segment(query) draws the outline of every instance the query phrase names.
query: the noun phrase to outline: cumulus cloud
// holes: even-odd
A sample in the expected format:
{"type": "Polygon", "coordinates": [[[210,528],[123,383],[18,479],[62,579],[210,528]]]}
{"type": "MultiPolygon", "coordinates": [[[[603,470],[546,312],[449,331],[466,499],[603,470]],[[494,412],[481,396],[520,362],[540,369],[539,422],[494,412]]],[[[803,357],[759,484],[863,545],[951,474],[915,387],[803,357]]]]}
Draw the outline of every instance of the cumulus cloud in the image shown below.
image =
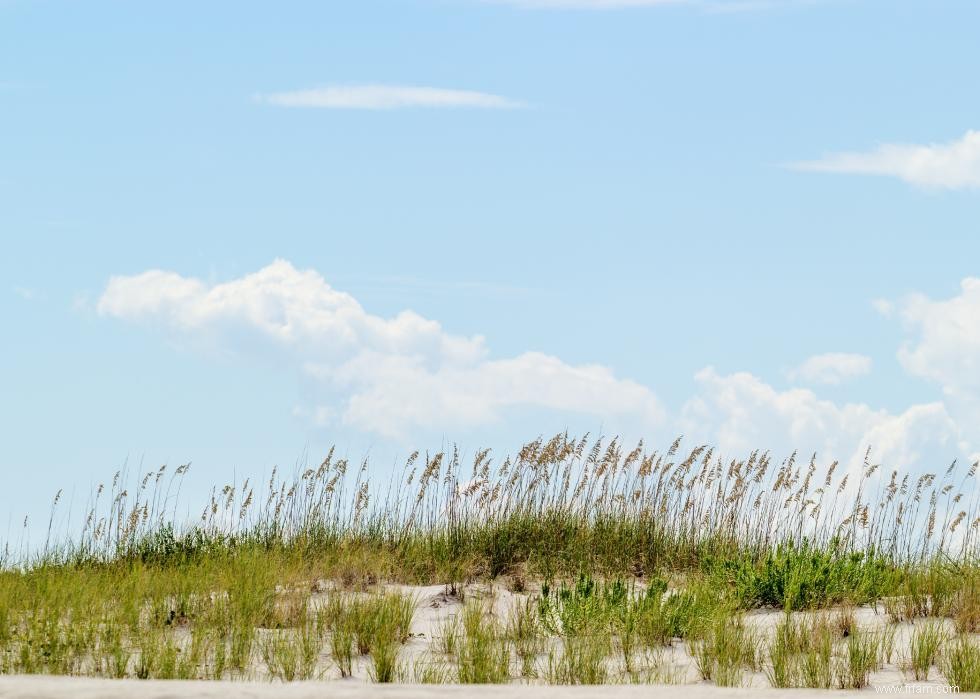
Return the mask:
{"type": "Polygon", "coordinates": [[[867,152],[850,152],[831,154],[817,160],[799,162],[792,165],[794,169],[819,172],[872,175],[896,177],[912,185],[925,188],[948,189],[965,189],[980,188],[980,131],[970,130],[960,139],[945,143],[923,145],[907,144],[885,144],[867,152]]]}
{"type": "MultiPolygon", "coordinates": [[[[915,404],[896,412],[876,409],[865,403],[840,404],[820,398],[813,391],[802,388],[778,390],[758,377],[744,372],[721,376],[709,366],[696,375],[696,394],[684,404],[679,421],[682,431],[736,452],[758,445],[778,450],[815,451],[853,465],[860,462],[867,447],[872,446],[875,459],[892,467],[936,468],[938,461],[956,458],[979,459],[980,421],[980,277],[962,280],[958,294],[939,300],[917,293],[898,301],[876,300],[873,305],[886,317],[899,319],[908,337],[896,354],[906,373],[935,383],[942,390],[935,401],[915,404]]],[[[832,353],[811,357],[791,373],[792,378],[813,383],[833,383],[868,372],[873,364],[869,356],[832,353]]]]}
{"type": "MultiPolygon", "coordinates": [[[[601,365],[570,365],[553,356],[532,351],[505,359],[492,359],[483,337],[451,335],[437,322],[406,310],[389,319],[368,313],[352,296],[333,288],[316,271],[301,271],[281,259],[259,271],[225,283],[211,284],[171,272],[152,270],[137,275],[112,277],[97,305],[102,315],[161,326],[178,336],[225,350],[255,345],[255,340],[268,343],[302,371],[330,389],[340,403],[335,416],[345,424],[388,436],[402,436],[415,427],[443,428],[476,426],[501,419],[509,408],[526,407],[575,412],[605,419],[627,416],[651,427],[663,422],[664,412],[652,390],[619,377],[601,365]]],[[[334,417],[333,406],[321,406],[310,412],[320,423],[334,417]]]]}
{"type": "Polygon", "coordinates": [[[933,300],[920,294],[909,296],[899,305],[900,316],[906,330],[913,335],[898,351],[899,361],[909,373],[935,382],[941,386],[944,394],[965,409],[969,409],[973,417],[980,417],[980,278],[968,278],[961,281],[960,294],[944,300],[933,300]]]}
{"type": "Polygon", "coordinates": [[[875,409],[863,403],[838,404],[820,398],[810,390],[797,388],[779,391],[756,376],[746,373],[721,375],[709,366],[696,374],[697,392],[683,407],[679,423],[683,431],[697,439],[716,444],[723,450],[739,454],[760,447],[786,454],[795,449],[806,455],[814,452],[853,467],[861,463],[869,446],[873,448],[874,459],[891,467],[937,467],[935,460],[965,454],[969,446],[963,439],[959,428],[940,401],[914,405],[897,414],[875,409]]]}
{"type": "MultiPolygon", "coordinates": [[[[342,424],[387,437],[406,438],[418,429],[443,431],[483,426],[534,411],[585,416],[615,430],[625,423],[632,431],[663,439],[680,432],[697,441],[715,444],[729,454],[763,447],[777,453],[814,452],[852,466],[859,464],[870,445],[876,460],[891,467],[934,468],[958,455],[974,458],[980,405],[980,279],[965,279],[957,296],[935,301],[919,294],[889,305],[911,336],[898,353],[902,366],[911,374],[936,382],[943,390],[942,399],[888,412],[865,403],[835,403],[806,388],[777,389],[761,378],[747,373],[720,374],[709,366],[696,374],[693,395],[669,417],[651,388],[621,377],[601,364],[570,364],[552,355],[530,351],[508,357],[493,357],[483,337],[452,334],[436,321],[407,310],[386,318],[368,312],[354,297],[332,287],[320,274],[279,260],[258,271],[219,284],[160,270],[111,278],[96,304],[99,314],[159,328],[176,341],[221,352],[271,353],[275,362],[300,373],[315,390],[312,404],[294,409],[295,414],[323,427],[342,424]]],[[[830,353],[811,357],[792,372],[801,381],[830,384],[867,373],[872,359],[858,354],[830,353]]]]}
{"type": "Polygon", "coordinates": [[[791,379],[811,383],[836,385],[853,378],[868,374],[872,367],[872,358],[863,355],[850,353],[827,353],[809,357],[798,367],[788,372],[791,379]]]}
{"type": "Polygon", "coordinates": [[[475,91],[414,86],[382,85],[350,85],[346,86],[330,86],[260,95],[255,96],[257,101],[281,107],[337,109],[388,110],[404,108],[466,108],[503,109],[521,107],[520,103],[498,95],[475,91]]]}

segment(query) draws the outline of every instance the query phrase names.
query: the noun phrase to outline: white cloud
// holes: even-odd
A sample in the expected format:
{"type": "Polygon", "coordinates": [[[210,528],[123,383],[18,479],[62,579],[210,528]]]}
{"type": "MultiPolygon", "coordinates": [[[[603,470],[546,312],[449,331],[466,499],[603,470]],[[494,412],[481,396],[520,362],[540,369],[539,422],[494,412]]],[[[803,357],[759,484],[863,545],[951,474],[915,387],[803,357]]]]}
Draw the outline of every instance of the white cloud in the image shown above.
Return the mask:
{"type": "Polygon", "coordinates": [[[430,357],[434,362],[474,362],[486,354],[482,337],[465,338],[446,334],[439,324],[406,310],[390,320],[368,314],[352,296],[334,289],[315,271],[297,271],[289,262],[278,260],[259,271],[226,283],[211,285],[170,272],[153,270],[134,276],[112,277],[98,303],[99,313],[126,319],[161,323],[186,335],[220,342],[231,332],[253,332],[313,360],[336,363],[366,350],[387,354],[430,357]]]}
{"type": "MultiPolygon", "coordinates": [[[[679,424],[682,431],[733,452],[758,447],[771,448],[776,452],[799,449],[804,453],[815,451],[852,465],[859,464],[867,447],[872,446],[875,460],[894,468],[911,467],[921,471],[937,468],[954,457],[979,458],[980,426],[980,277],[962,280],[959,293],[949,298],[935,300],[918,293],[897,302],[878,300],[873,305],[887,317],[899,317],[909,337],[898,351],[898,360],[908,374],[935,382],[941,389],[940,400],[916,404],[896,412],[875,409],[864,403],[839,404],[819,398],[813,391],[797,388],[781,392],[753,374],[739,373],[723,376],[708,367],[696,376],[697,392],[683,407],[679,424]]],[[[811,381],[830,381],[860,374],[871,368],[871,359],[860,355],[830,354],[811,357],[793,373],[796,378],[811,381]]]]}
{"type": "Polygon", "coordinates": [[[22,299],[26,301],[31,301],[36,298],[36,294],[34,290],[26,287],[19,286],[15,286],[11,289],[13,293],[22,299]]]}
{"type": "Polygon", "coordinates": [[[838,384],[849,379],[868,374],[872,367],[872,358],[863,355],[850,353],[827,353],[809,357],[798,367],[789,372],[789,377],[794,380],[800,380],[807,383],[838,384]]]}
{"type": "Polygon", "coordinates": [[[556,357],[530,351],[513,358],[465,364],[444,364],[432,370],[415,358],[398,355],[382,355],[366,352],[340,367],[312,365],[306,368],[315,375],[353,390],[345,416],[345,422],[384,434],[399,434],[403,426],[415,425],[432,429],[461,425],[480,425],[498,421],[507,409],[526,406],[588,414],[604,419],[626,418],[637,419],[650,430],[663,420],[663,411],[650,390],[632,381],[617,379],[608,368],[598,365],[568,365],[556,357]]]}
{"type": "Polygon", "coordinates": [[[899,349],[898,357],[903,367],[910,373],[937,382],[949,398],[970,407],[976,418],[980,416],[980,278],[967,278],[962,281],[960,293],[952,298],[936,301],[920,294],[908,297],[900,305],[900,314],[905,328],[915,336],[899,349]]]}
{"type": "Polygon", "coordinates": [[[913,185],[926,188],[955,189],[980,188],[980,131],[969,130],[961,139],[947,143],[923,145],[905,144],[885,144],[872,151],[831,154],[818,160],[799,162],[792,165],[794,169],[821,172],[874,175],[896,177],[913,185]]]}
{"type": "Polygon", "coordinates": [[[613,9],[667,5],[688,4],[692,0],[487,0],[496,4],[507,4],[530,8],[551,9],[613,9]]]}
{"type": "Polygon", "coordinates": [[[871,303],[873,309],[885,318],[891,318],[894,312],[894,304],[890,301],[886,299],[874,299],[871,303]]]}
{"type": "Polygon", "coordinates": [[[504,109],[521,107],[520,103],[498,95],[475,91],[413,86],[381,85],[350,85],[346,86],[330,86],[293,91],[273,93],[255,96],[258,101],[276,106],[308,108],[377,110],[390,110],[404,108],[467,108],[504,109]]]}
{"type": "Polygon", "coordinates": [[[679,425],[684,432],[699,441],[707,441],[730,453],[743,453],[756,448],[767,448],[780,455],[798,449],[806,458],[814,451],[828,460],[834,458],[851,467],[859,466],[868,447],[872,447],[874,459],[893,468],[935,468],[968,450],[958,427],[941,402],[913,405],[897,415],[861,403],[837,404],[819,398],[810,390],[796,388],[780,392],[751,373],[738,373],[722,376],[709,366],[695,375],[698,391],[682,408],[679,425]]]}
{"type": "MultiPolygon", "coordinates": [[[[177,336],[227,351],[268,343],[308,376],[315,378],[339,401],[338,418],[343,423],[388,436],[402,436],[415,427],[447,428],[476,426],[501,419],[509,408],[526,407],[580,413],[604,420],[625,417],[651,427],[661,423],[665,413],[653,392],[634,382],[617,378],[610,369],[597,365],[571,365],[545,353],[529,352],[507,359],[491,359],[483,337],[460,337],[446,332],[440,324],[407,310],[390,319],[370,314],[350,295],[333,289],[316,271],[300,271],[281,259],[259,271],[225,283],[211,285],[170,272],[154,270],[133,276],[112,277],[97,305],[102,315],[163,326],[177,336]]],[[[308,412],[317,423],[332,419],[334,406],[320,406],[308,412]]]]}
{"type": "MultiPolygon", "coordinates": [[[[693,440],[716,444],[728,454],[762,447],[780,455],[796,449],[856,466],[870,445],[876,460],[893,467],[935,468],[957,456],[969,455],[978,438],[980,417],[980,279],[965,279],[960,295],[939,302],[917,295],[893,306],[913,336],[898,354],[908,373],[935,381],[943,388],[943,400],[916,404],[894,413],[862,403],[836,404],[803,387],[781,391],[750,373],[719,374],[709,367],[696,374],[693,395],[670,420],[651,388],[616,376],[608,367],[597,364],[572,365],[547,354],[532,351],[505,358],[492,357],[483,337],[453,335],[437,322],[407,310],[387,319],[367,312],[353,296],[332,288],[316,271],[300,271],[281,259],[258,271],[218,285],[160,270],[111,278],[96,305],[99,314],[160,327],[176,340],[225,352],[271,353],[276,364],[298,371],[314,389],[312,405],[294,408],[295,414],[321,426],[343,424],[385,436],[402,438],[421,428],[442,431],[477,427],[540,409],[563,416],[576,414],[595,419],[614,431],[624,424],[634,431],[662,439],[677,429],[693,440]]],[[[793,374],[804,381],[831,383],[868,372],[873,362],[863,355],[832,353],[809,358],[793,374]]]]}

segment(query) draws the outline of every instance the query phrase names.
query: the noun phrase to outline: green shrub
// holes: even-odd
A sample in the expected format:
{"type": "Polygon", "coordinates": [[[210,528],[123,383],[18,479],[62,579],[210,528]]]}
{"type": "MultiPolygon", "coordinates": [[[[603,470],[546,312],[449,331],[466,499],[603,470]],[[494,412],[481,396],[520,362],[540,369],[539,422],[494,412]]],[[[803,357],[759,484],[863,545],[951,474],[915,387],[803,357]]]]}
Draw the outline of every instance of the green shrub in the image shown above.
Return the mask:
{"type": "Polygon", "coordinates": [[[709,576],[731,587],[737,604],[743,608],[771,606],[794,610],[815,608],[843,602],[864,603],[876,601],[891,587],[892,568],[885,560],[870,552],[846,552],[837,543],[821,549],[804,540],[801,544],[785,543],[768,552],[759,560],[747,554],[740,557],[724,559],[710,558],[704,563],[709,576]]]}

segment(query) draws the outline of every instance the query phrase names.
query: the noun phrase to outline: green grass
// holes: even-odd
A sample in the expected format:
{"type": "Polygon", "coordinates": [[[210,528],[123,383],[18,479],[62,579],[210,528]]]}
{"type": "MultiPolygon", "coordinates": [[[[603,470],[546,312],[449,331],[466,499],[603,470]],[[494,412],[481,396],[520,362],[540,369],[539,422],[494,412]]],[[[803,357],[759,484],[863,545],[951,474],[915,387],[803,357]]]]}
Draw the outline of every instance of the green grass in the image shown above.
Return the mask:
{"type": "Polygon", "coordinates": [[[322,643],[322,638],[316,629],[307,624],[299,631],[273,631],[262,638],[260,645],[262,658],[272,678],[284,681],[304,680],[313,679],[322,643]]]}
{"type": "Polygon", "coordinates": [[[958,687],[960,692],[980,692],[980,646],[976,642],[961,636],[947,644],[941,660],[941,670],[949,684],[958,687]]]}
{"type": "Polygon", "coordinates": [[[820,549],[804,539],[800,544],[789,542],[780,544],[761,559],[745,553],[739,558],[708,559],[705,564],[709,574],[732,587],[736,601],[743,608],[773,606],[793,610],[810,609],[846,602],[860,604],[874,602],[894,586],[898,571],[888,560],[872,551],[847,551],[836,538],[820,549]]]}
{"type": "Polygon", "coordinates": [[[791,686],[827,689],[834,685],[834,666],[835,656],[843,640],[858,632],[848,616],[829,617],[810,614],[795,621],[788,615],[781,624],[773,640],[769,656],[774,657],[777,652],[788,655],[789,683],[780,686],[791,686]]]}
{"type": "Polygon", "coordinates": [[[411,676],[407,676],[403,678],[406,681],[411,681],[417,684],[451,684],[455,679],[455,673],[450,665],[442,659],[429,657],[418,658],[413,664],[411,676]]]}
{"type": "Polygon", "coordinates": [[[899,582],[893,586],[893,596],[884,599],[885,608],[891,620],[897,622],[911,622],[922,618],[952,616],[960,601],[968,602],[974,596],[968,593],[971,587],[964,578],[975,574],[975,566],[963,566],[959,562],[946,560],[942,558],[934,558],[923,565],[902,569],[899,573],[899,582]]]}
{"type": "Polygon", "coordinates": [[[539,616],[538,612],[530,597],[524,604],[520,604],[512,608],[507,624],[506,633],[509,640],[513,645],[516,654],[520,662],[520,675],[526,679],[534,679],[538,676],[537,663],[538,657],[543,654],[545,647],[545,630],[539,616]]]}
{"type": "Polygon", "coordinates": [[[713,681],[720,686],[732,687],[741,685],[745,670],[758,670],[760,666],[758,651],[761,644],[757,636],[746,628],[740,615],[729,609],[719,608],[712,618],[708,619],[696,638],[690,643],[697,669],[702,679],[713,681]]]}
{"type": "Polygon", "coordinates": [[[925,681],[929,679],[930,670],[937,662],[940,650],[946,640],[946,635],[941,624],[934,622],[920,624],[914,631],[912,636],[907,664],[908,671],[916,681],[925,681]]]}
{"type": "Polygon", "coordinates": [[[838,686],[842,689],[862,689],[868,686],[871,673],[881,668],[881,644],[880,637],[871,633],[861,631],[850,634],[846,641],[843,656],[837,670],[838,686]]]}
{"type": "MultiPolygon", "coordinates": [[[[914,479],[866,465],[852,472],[755,452],[740,460],[723,460],[701,445],[682,455],[678,441],[662,452],[626,448],[619,440],[574,439],[561,434],[531,442],[511,458],[497,459],[483,450],[465,465],[458,451],[412,456],[394,479],[381,481],[331,453],[321,464],[259,484],[247,481],[215,489],[193,521],[182,520],[175,498],[188,467],[117,477],[93,493],[80,528],[52,538],[45,549],[0,559],[0,672],[213,679],[347,677],[366,665],[377,682],[421,676],[435,681],[448,672],[458,681],[640,681],[660,675],[658,654],[684,642],[696,649],[703,674],[720,684],[739,684],[751,673],[764,671],[777,686],[828,686],[862,687],[883,657],[893,655],[886,636],[863,633],[846,619],[822,641],[805,646],[789,637],[770,643],[754,637],[737,620],[740,611],[764,607],[810,611],[882,600],[892,622],[948,617],[961,634],[979,630],[980,608],[975,474],[952,469],[914,479]],[[384,590],[387,583],[438,584],[461,596],[473,584],[495,581],[523,594],[525,605],[503,620],[467,601],[457,621],[436,632],[438,661],[416,665],[401,659],[417,601],[384,590]]],[[[969,667],[969,650],[932,652],[920,638],[918,648],[934,667],[969,667]]]]}
{"type": "Polygon", "coordinates": [[[609,678],[607,659],[611,651],[611,636],[598,634],[563,636],[561,650],[549,653],[546,676],[548,683],[558,685],[592,685],[605,684],[609,678]]]}
{"type": "Polygon", "coordinates": [[[399,674],[399,665],[398,658],[400,647],[395,640],[385,640],[375,644],[370,651],[371,664],[369,668],[369,675],[372,681],[379,683],[390,683],[395,681],[399,674]]]}
{"type": "Polygon", "coordinates": [[[353,669],[355,634],[354,623],[346,612],[344,601],[340,595],[333,595],[323,610],[323,624],[330,629],[330,656],[337,669],[341,678],[352,677],[353,669]]]}
{"type": "Polygon", "coordinates": [[[457,646],[456,655],[458,678],[460,684],[497,684],[510,680],[510,647],[499,621],[491,614],[488,606],[482,602],[470,601],[462,608],[460,625],[462,630],[457,646]]]}
{"type": "Polygon", "coordinates": [[[461,613],[461,625],[462,631],[457,644],[456,655],[459,684],[487,684],[502,683],[510,680],[510,647],[500,623],[491,613],[488,605],[477,601],[471,601],[466,603],[461,613]]]}

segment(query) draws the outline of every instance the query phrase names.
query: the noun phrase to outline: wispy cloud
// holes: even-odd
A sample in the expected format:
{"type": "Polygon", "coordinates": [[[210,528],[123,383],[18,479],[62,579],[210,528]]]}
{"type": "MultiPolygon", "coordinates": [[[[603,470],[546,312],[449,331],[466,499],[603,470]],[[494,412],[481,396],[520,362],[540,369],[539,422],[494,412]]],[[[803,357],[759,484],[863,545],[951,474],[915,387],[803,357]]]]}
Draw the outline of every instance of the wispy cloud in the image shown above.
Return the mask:
{"type": "Polygon", "coordinates": [[[848,152],[831,154],[817,160],[799,162],[791,164],[792,169],[817,172],[872,175],[895,177],[915,186],[926,188],[953,189],[965,189],[980,188],[980,131],[969,130],[962,138],[946,143],[924,145],[906,144],[884,144],[873,150],[865,152],[848,152]]]}
{"type": "Polygon", "coordinates": [[[709,14],[730,14],[765,11],[770,10],[797,8],[828,4],[838,0],[714,0],[701,3],[709,14]]]}
{"type": "Polygon", "coordinates": [[[870,372],[872,367],[872,358],[859,354],[835,352],[811,356],[798,367],[788,372],[789,378],[806,382],[836,385],[849,379],[861,376],[870,372]]]}
{"type": "Polygon", "coordinates": [[[329,86],[300,90],[257,95],[256,100],[264,103],[282,107],[336,109],[387,110],[407,108],[465,108],[504,109],[522,107],[522,103],[498,95],[476,91],[414,86],[382,85],[366,85],[329,86]]]}
{"type": "Polygon", "coordinates": [[[727,14],[770,10],[780,8],[824,4],[836,0],[484,0],[484,2],[501,5],[508,5],[531,9],[565,9],[604,10],[684,5],[696,8],[710,14],[727,14]]]}
{"type": "Polygon", "coordinates": [[[692,4],[692,0],[485,0],[494,4],[506,4],[529,8],[552,9],[610,9],[664,5],[692,4]]]}
{"type": "Polygon", "coordinates": [[[363,276],[363,275],[347,277],[333,277],[337,282],[343,281],[362,288],[374,288],[383,289],[389,292],[404,292],[408,291],[439,294],[453,293],[487,297],[494,296],[520,296],[535,292],[531,287],[484,281],[468,281],[448,279],[426,279],[414,276],[400,275],[363,276]]]}
{"type": "Polygon", "coordinates": [[[891,318],[895,310],[895,306],[891,300],[879,298],[872,300],[871,304],[872,308],[885,318],[891,318]]]}

